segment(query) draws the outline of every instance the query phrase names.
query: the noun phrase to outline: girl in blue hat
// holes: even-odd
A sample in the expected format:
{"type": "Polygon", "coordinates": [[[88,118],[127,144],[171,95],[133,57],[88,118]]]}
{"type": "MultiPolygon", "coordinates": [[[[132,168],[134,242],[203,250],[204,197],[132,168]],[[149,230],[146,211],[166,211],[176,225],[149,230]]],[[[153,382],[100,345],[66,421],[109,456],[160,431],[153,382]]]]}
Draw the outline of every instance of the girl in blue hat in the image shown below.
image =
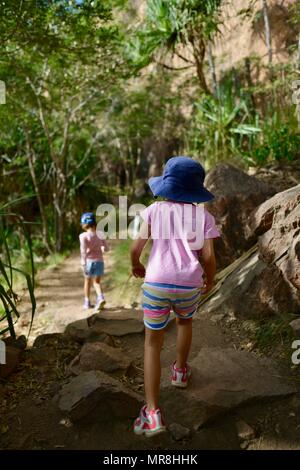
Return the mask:
{"type": "Polygon", "coordinates": [[[96,231],[96,219],[93,213],[89,212],[81,215],[81,225],[84,232],[80,234],[79,238],[80,242],[81,263],[85,277],[84,282],[84,301],[83,308],[88,309],[92,307],[90,300],[90,293],[92,282],[97,295],[97,298],[95,308],[95,312],[100,310],[105,306],[105,301],[101,286],[101,278],[104,273],[103,251],[108,251],[109,247],[104,237],[100,233],[96,231]]]}
{"type": "Polygon", "coordinates": [[[142,287],[145,331],[144,376],[146,400],[146,405],[142,407],[139,417],[134,421],[134,433],[150,436],[166,430],[165,422],[158,402],[161,370],[160,355],[164,337],[164,330],[169,321],[171,308],[176,316],[177,330],[177,350],[176,359],[171,367],[171,382],[174,387],[186,388],[192,372],[187,362],[192,340],[192,318],[197,309],[201,295],[208,292],[212,288],[216,267],[213,243],[213,239],[220,236],[215,224],[214,217],[204,208],[204,204],[196,205],[213,199],[213,195],[203,187],[205,172],[201,164],[188,157],[174,157],[167,161],[163,176],[151,178],[149,184],[154,196],[160,196],[166,200],[155,202],[139,214],[143,220],[139,235],[133,244],[131,252],[132,272],[135,277],[145,277],[142,287]],[[152,238],[152,247],[146,270],[139,259],[148,238],[152,238]],[[200,253],[202,261],[200,265],[199,257],[200,253]]]}

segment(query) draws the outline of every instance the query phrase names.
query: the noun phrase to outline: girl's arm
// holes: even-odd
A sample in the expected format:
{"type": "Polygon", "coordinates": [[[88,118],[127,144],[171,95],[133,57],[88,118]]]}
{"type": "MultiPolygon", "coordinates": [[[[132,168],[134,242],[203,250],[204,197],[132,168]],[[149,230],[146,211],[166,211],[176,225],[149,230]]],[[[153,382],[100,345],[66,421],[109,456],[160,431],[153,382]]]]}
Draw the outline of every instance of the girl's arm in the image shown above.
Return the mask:
{"type": "Polygon", "coordinates": [[[205,276],[206,277],[204,286],[203,293],[208,293],[211,289],[213,285],[213,282],[216,271],[216,262],[214,250],[214,245],[213,238],[204,240],[204,245],[202,249],[202,259],[205,276]]]}
{"type": "Polygon", "coordinates": [[[104,252],[106,252],[110,251],[110,248],[108,243],[106,239],[103,238],[102,241],[102,247],[104,252]]]}
{"type": "Polygon", "coordinates": [[[86,241],[85,237],[79,237],[80,241],[80,246],[81,262],[81,266],[84,267],[86,263],[86,241]]]}
{"type": "Polygon", "coordinates": [[[145,222],[143,222],[137,239],[133,243],[131,249],[131,254],[132,274],[136,277],[145,277],[145,269],[144,265],[140,261],[140,257],[144,247],[146,244],[150,236],[150,226],[145,222]]]}

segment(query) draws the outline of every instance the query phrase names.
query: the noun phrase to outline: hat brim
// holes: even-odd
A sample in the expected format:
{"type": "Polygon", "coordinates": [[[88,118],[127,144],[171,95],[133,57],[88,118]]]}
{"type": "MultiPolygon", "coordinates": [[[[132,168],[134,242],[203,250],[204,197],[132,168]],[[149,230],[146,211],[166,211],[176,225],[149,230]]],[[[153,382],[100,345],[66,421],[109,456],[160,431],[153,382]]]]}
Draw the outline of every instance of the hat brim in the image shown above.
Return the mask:
{"type": "Polygon", "coordinates": [[[168,185],[162,176],[150,178],[148,182],[150,188],[154,196],[158,196],[180,202],[198,203],[211,201],[215,196],[204,187],[196,188],[192,191],[188,191],[170,184],[168,185]]]}

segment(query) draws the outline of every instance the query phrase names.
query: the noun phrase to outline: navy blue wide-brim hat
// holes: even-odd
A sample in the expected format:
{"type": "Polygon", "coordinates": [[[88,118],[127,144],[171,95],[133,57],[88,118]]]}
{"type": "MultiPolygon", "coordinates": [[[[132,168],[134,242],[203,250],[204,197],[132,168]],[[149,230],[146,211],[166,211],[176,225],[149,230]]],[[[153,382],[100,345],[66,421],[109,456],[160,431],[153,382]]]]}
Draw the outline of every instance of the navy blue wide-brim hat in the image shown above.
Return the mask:
{"type": "Polygon", "coordinates": [[[172,200],[180,202],[198,203],[207,202],[213,199],[215,196],[204,187],[205,171],[201,164],[189,157],[181,156],[177,157],[173,157],[167,161],[164,171],[162,176],[149,178],[148,184],[154,196],[160,196],[172,200]]]}

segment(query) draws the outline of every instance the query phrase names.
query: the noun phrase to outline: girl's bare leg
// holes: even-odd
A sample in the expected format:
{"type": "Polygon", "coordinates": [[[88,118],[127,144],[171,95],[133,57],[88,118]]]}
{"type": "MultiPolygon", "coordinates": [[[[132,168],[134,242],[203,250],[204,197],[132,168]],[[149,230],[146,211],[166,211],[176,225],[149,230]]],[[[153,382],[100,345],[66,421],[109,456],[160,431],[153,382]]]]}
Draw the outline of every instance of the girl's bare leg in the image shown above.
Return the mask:
{"type": "Polygon", "coordinates": [[[186,319],[176,318],[177,326],[177,348],[176,367],[181,369],[185,367],[187,362],[188,357],[190,350],[192,339],[192,319],[186,319]]]}
{"type": "Polygon", "coordinates": [[[91,278],[85,277],[84,282],[84,295],[86,299],[89,299],[90,297],[91,282],[91,278]]]}
{"type": "Polygon", "coordinates": [[[164,330],[152,330],[146,327],[145,332],[145,342],[144,365],[144,377],[146,401],[149,410],[157,409],[158,405],[160,382],[161,370],[160,355],[164,337],[164,330]]]}
{"type": "Polygon", "coordinates": [[[97,297],[102,296],[103,296],[101,285],[101,278],[100,276],[95,278],[94,279],[94,288],[96,292],[97,296],[97,297]]]}

